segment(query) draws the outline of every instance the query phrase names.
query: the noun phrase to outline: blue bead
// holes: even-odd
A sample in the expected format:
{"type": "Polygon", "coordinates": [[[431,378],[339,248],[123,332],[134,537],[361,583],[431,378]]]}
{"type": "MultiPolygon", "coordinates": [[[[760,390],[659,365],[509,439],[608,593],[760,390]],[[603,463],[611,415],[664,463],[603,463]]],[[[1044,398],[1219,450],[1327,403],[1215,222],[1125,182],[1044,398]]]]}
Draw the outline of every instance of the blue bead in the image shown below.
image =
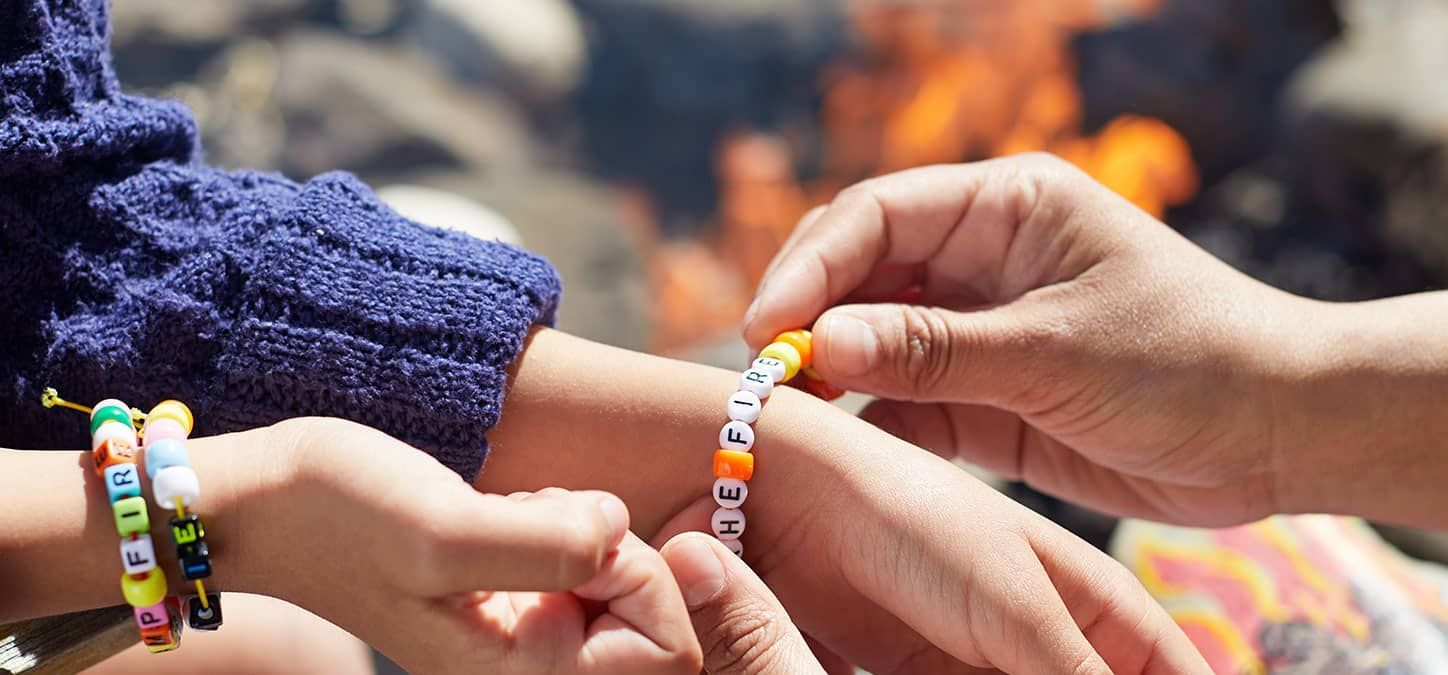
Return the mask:
{"type": "Polygon", "coordinates": [[[144,453],[144,460],[146,472],[150,478],[154,479],[158,471],[164,468],[172,466],[189,466],[189,454],[185,442],[174,439],[161,439],[147,446],[144,453]]]}
{"type": "Polygon", "coordinates": [[[126,498],[140,496],[141,492],[141,485],[139,481],[139,467],[133,463],[120,463],[111,465],[105,468],[102,476],[109,498],[112,503],[126,498]]]}

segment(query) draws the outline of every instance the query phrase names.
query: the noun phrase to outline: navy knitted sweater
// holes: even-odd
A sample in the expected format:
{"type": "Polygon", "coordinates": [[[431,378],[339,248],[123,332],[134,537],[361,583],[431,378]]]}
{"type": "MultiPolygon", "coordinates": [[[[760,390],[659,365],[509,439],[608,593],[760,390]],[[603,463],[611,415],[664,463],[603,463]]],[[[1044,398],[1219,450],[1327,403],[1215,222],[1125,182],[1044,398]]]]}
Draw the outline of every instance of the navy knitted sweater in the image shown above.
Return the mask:
{"type": "Polygon", "coordinates": [[[177,397],[194,407],[199,434],[223,433],[301,415],[340,415],[380,429],[429,452],[469,480],[486,457],[485,433],[498,419],[509,366],[531,324],[553,321],[560,283],[549,264],[528,252],[411,223],[383,206],[366,186],[348,174],[326,174],[301,185],[273,174],[224,171],[202,164],[195,124],[184,106],[122,94],[108,56],[108,10],[105,0],[0,0],[0,411],[0,447],[84,447],[85,424],[38,405],[40,390],[50,384],[72,399],[89,402],[113,395],[144,408],[163,398],[177,397]]]}

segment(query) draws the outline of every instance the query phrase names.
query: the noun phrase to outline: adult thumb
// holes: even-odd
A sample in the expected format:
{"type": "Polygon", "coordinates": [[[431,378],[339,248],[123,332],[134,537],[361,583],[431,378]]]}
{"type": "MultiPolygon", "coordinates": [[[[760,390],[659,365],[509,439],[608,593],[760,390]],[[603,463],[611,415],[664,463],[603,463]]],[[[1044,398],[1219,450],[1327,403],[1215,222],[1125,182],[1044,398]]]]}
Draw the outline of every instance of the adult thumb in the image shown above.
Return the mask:
{"type": "Polygon", "coordinates": [[[660,551],[672,571],[683,595],[704,656],[704,670],[712,675],[753,675],[767,673],[825,673],[800,632],[791,622],[785,610],[765,584],[736,556],[708,535],[695,532],[687,532],[674,537],[660,551]]]}
{"type": "Polygon", "coordinates": [[[942,308],[903,304],[868,304],[840,306],[826,311],[816,322],[813,331],[815,369],[829,382],[849,390],[897,400],[1005,405],[1014,395],[1035,385],[1050,363],[1055,361],[1061,337],[1050,321],[1032,316],[1040,313],[1036,307],[1019,301],[979,311],[958,312],[942,308]]]}

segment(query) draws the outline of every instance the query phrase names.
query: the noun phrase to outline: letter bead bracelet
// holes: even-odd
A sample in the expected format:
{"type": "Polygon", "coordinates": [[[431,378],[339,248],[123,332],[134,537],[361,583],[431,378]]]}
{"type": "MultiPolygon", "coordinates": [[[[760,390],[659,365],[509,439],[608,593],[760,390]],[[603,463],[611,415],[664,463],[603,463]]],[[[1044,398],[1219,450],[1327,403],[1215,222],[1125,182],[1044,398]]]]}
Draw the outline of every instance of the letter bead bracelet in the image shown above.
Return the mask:
{"type": "Polygon", "coordinates": [[[138,456],[143,457],[156,503],[179,512],[170,522],[183,578],[195,581],[198,595],[188,601],[187,621],[194,628],[213,631],[221,625],[219,594],[207,594],[201,580],[210,575],[210,562],[198,516],[183,512],[199,495],[198,479],[188,464],[185,442],[193,423],[189,409],[178,401],[165,401],[145,415],[116,399],[107,399],[89,408],[61,399],[53,389],[46,389],[41,398],[45,408],[59,406],[89,413],[92,459],[110,500],[114,522],[121,538],[120,552],[123,569],[120,581],[124,599],[132,607],[142,641],[153,654],[179,649],[183,614],[179,598],[169,595],[165,573],[158,567],[147,506],[143,497],[138,456]],[[134,420],[146,420],[139,434],[134,420]]]}
{"type": "Polygon", "coordinates": [[[740,377],[739,389],[726,402],[727,421],[721,428],[713,461],[714,481],[712,495],[718,507],[713,513],[711,523],[713,533],[731,551],[742,557],[743,545],[740,540],[745,528],[746,520],[741,508],[749,494],[748,483],[755,471],[755,431],[753,425],[760,416],[764,401],[769,398],[777,384],[786,384],[801,374],[798,387],[828,401],[837,398],[845,392],[825,382],[811,367],[811,333],[806,330],[793,330],[781,334],[760,352],[749,368],[740,377]]]}

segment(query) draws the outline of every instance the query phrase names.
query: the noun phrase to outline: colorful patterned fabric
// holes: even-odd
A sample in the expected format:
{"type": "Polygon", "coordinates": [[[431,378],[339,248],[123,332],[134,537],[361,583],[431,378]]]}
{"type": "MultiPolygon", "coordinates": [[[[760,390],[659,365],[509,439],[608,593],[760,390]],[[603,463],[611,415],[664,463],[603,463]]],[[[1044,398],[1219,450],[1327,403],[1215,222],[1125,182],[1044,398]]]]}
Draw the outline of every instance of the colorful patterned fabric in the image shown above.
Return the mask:
{"type": "Polygon", "coordinates": [[[1448,575],[1441,567],[1410,559],[1385,542],[1365,522],[1350,518],[1312,515],[1275,517],[1239,527],[1216,530],[1186,528],[1124,520],[1112,541],[1112,554],[1126,565],[1174,618],[1218,673],[1289,673],[1294,675],[1354,673],[1448,673],[1448,575]]]}

